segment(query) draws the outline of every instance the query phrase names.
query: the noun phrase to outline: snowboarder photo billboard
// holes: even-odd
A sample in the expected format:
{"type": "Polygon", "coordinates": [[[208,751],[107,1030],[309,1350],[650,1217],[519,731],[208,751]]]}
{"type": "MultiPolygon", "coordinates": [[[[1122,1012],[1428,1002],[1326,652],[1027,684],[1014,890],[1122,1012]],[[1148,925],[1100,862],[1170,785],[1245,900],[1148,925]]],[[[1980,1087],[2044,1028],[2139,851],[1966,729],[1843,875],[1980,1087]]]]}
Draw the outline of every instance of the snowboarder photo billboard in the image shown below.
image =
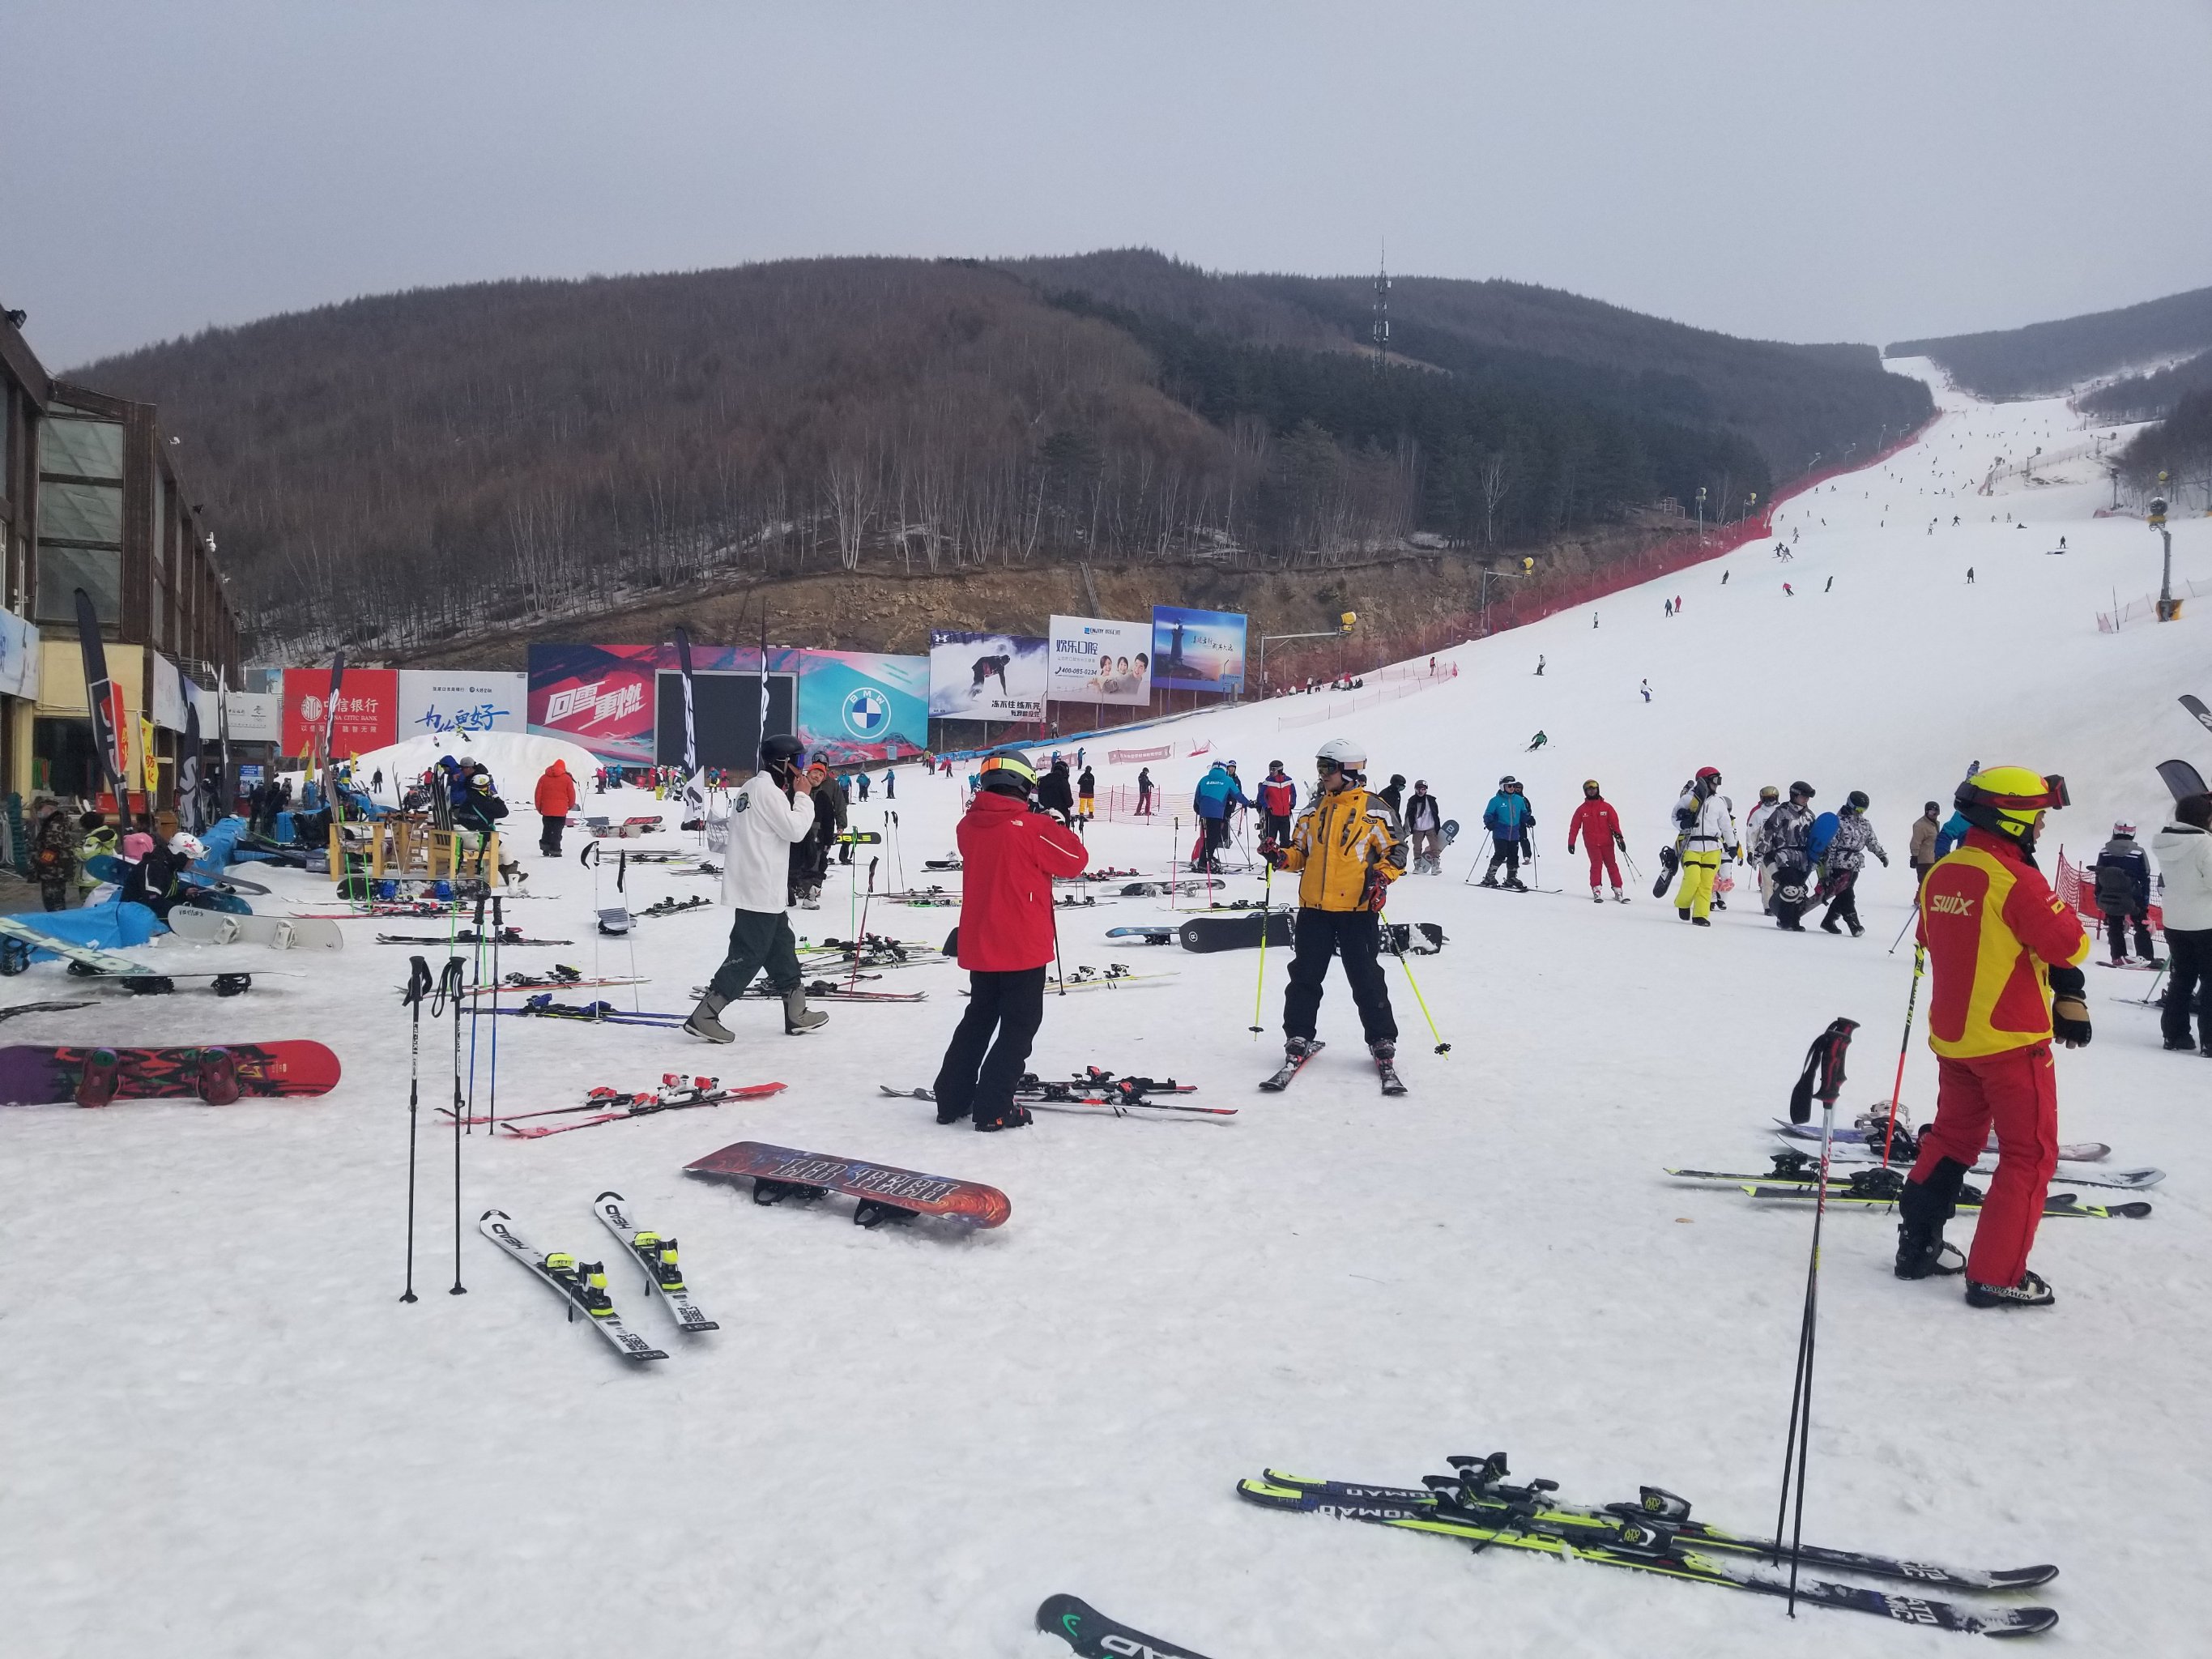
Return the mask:
{"type": "Polygon", "coordinates": [[[928,714],[933,717],[996,721],[1040,720],[1045,717],[1048,693],[1048,641],[1041,638],[992,633],[937,629],[931,633],[928,714]]]}

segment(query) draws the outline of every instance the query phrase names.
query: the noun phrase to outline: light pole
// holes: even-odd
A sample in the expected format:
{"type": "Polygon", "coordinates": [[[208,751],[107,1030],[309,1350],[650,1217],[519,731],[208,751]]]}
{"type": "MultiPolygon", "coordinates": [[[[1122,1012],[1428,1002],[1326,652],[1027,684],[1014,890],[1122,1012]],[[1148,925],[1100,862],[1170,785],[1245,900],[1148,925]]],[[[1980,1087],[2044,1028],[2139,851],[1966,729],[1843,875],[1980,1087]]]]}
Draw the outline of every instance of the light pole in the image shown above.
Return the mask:
{"type": "Polygon", "coordinates": [[[1265,670],[1265,647],[1269,641],[1312,638],[1336,638],[1340,642],[1338,658],[1339,677],[1341,678],[1341,640],[1352,632],[1358,620],[1356,612],[1347,611],[1340,615],[1339,626],[1336,629],[1292,633],[1273,635],[1262,635],[1260,643],[1259,674],[1263,695],[1267,694],[1267,684],[1265,670]]]}
{"type": "Polygon", "coordinates": [[[1533,557],[1524,556],[1521,562],[1522,568],[1519,572],[1502,571],[1486,566],[1480,571],[1479,598],[1482,635],[1486,637],[1490,632],[1488,623],[1489,605],[1487,589],[1489,580],[1495,579],[1526,579],[1533,574],[1533,557]]]}
{"type": "Polygon", "coordinates": [[[1704,544],[1703,511],[1708,491],[1705,486],[1699,486],[1697,491],[1695,500],[1697,513],[1698,532],[1700,546],[1704,544]]]}
{"type": "MultiPolygon", "coordinates": [[[[2163,564],[2160,593],[2154,610],[2157,620],[2163,622],[2179,619],[2181,609],[2180,602],[2172,598],[2171,589],[2171,534],[2166,524],[2167,502],[2162,495],[2152,499],[2148,505],[2148,523],[2160,534],[2163,544],[2163,564]]],[[[2167,475],[2162,471],[2159,476],[2162,485],[2167,475]]]]}

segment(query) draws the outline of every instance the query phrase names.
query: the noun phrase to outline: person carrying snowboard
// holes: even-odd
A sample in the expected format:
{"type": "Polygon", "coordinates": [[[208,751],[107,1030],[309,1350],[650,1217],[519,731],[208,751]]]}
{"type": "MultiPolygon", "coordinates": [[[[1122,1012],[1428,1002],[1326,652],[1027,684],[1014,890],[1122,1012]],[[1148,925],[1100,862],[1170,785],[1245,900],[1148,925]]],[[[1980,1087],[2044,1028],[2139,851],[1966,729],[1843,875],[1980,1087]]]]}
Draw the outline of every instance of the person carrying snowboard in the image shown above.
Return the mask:
{"type": "Polygon", "coordinates": [[[1518,866],[1532,837],[1534,818],[1517,780],[1509,775],[1499,781],[1498,789],[1486,808],[1483,821],[1492,840],[1492,854],[1480,886],[1499,888],[1496,872],[1502,862],[1507,871],[1504,889],[1523,892],[1528,890],[1518,878],[1518,866]]]}
{"type": "Polygon", "coordinates": [[[1615,902],[1627,902],[1615,851],[1626,849],[1616,810],[1603,799],[1599,781],[1587,779],[1583,787],[1584,799],[1571,819],[1566,848],[1571,857],[1578,837],[1583,841],[1589,867],[1589,881],[1593,902],[1601,902],[1601,876],[1609,878],[1615,902]]]}
{"type": "Polygon", "coordinates": [[[1871,801],[1864,792],[1854,790],[1838,815],[1837,828],[1825,852],[1822,890],[1829,902],[1820,926],[1823,932],[1837,933],[1838,920],[1849,927],[1852,938],[1860,937],[1863,932],[1856,908],[1856,881],[1869,851],[1887,868],[1889,860],[1864,814],[1871,801]]]}
{"type": "Polygon", "coordinates": [[[541,854],[551,857],[560,857],[566,817],[577,803],[578,794],[575,782],[568,771],[564,761],[556,757],[538,781],[534,793],[534,805],[541,817],[541,854]]]}
{"type": "Polygon", "coordinates": [[[1281,845],[1289,839],[1297,802],[1297,790],[1280,760],[1271,761],[1258,789],[1259,809],[1262,816],[1262,847],[1281,845]]]}
{"type": "Polygon", "coordinates": [[[2002,765],[1978,771],[1960,786],[1955,802],[1970,825],[1963,843],[1935,866],[1919,890],[1917,940],[1927,950],[1931,981],[1927,1036],[1939,1065],[1937,1115],[1923,1133],[1902,1198],[1895,1275],[1908,1279],[1966,1273],[1966,1300],[1974,1307],[2050,1305],[2051,1287],[2027,1267],[2055,1165],[2057,1135],[2053,1039],[2066,1048],[2087,1047],[2092,1036],[2082,969],[2094,945],[2074,910],[2057,899],[2033,861],[2033,847],[2045,812],[2069,804],[2063,779],[2002,765]],[[1977,1224],[1971,1252],[1964,1260],[1942,1237],[1967,1173],[1983,1153],[1994,1127],[1999,1157],[1977,1224]]]}
{"type": "Polygon", "coordinates": [[[787,908],[792,854],[814,834],[817,805],[798,767],[805,745],[794,736],[781,733],[764,739],[760,747],[761,769],[732,798],[721,887],[723,901],[733,908],[732,925],[725,958],[681,1029],[696,1036],[717,1043],[734,1042],[736,1035],[720,1022],[720,1015],[765,968],[770,989],[782,1000],[786,1035],[803,1035],[827,1024],[827,1013],[809,1010],[787,908]]]}
{"type": "Polygon", "coordinates": [[[1751,849],[1763,908],[1771,912],[1772,888],[1771,870],[1756,852],[1762,842],[1765,823],[1779,805],[1780,793],[1776,786],[1761,786],[1759,800],[1745,820],[1745,846],[1751,849]]]}
{"type": "Polygon", "coordinates": [[[1394,1073],[1397,1029],[1379,958],[1380,917],[1389,884],[1406,872],[1406,851],[1399,819],[1384,801],[1364,787],[1364,749],[1352,740],[1336,738],[1322,745],[1316,758],[1319,784],[1315,798],[1297,819],[1287,842],[1269,851],[1270,864],[1300,876],[1292,959],[1284,1000],[1285,1053],[1291,1062],[1301,1062],[1318,1048],[1317,1018],[1329,957],[1340,955],[1371,1055],[1389,1091],[1402,1091],[1394,1073]]]}
{"type": "Polygon", "coordinates": [[[1810,804],[1816,793],[1810,784],[1800,780],[1790,785],[1789,799],[1773,809],[1763,822],[1756,857],[1768,874],[1769,908],[1782,930],[1803,932],[1801,916],[1810,903],[1812,859],[1809,848],[1814,817],[1810,804]]]}
{"type": "Polygon", "coordinates": [[[1714,885],[1723,858],[1741,859],[1741,852],[1728,805],[1718,793],[1723,777],[1716,767],[1699,767],[1688,788],[1677,801],[1674,809],[1680,878],[1674,900],[1679,917],[1699,927],[1708,927],[1714,896],[1714,885]]]}
{"type": "Polygon", "coordinates": [[[970,999],[948,1045],[933,1089],[938,1123],[949,1125],[971,1116],[975,1130],[988,1132],[1029,1125],[1032,1115],[1013,1098],[1042,1018],[1047,969],[1057,950],[1052,880],[1082,874],[1089,863],[1084,843],[1064,822],[1030,802],[1036,770],[1019,751],[1007,750],[985,757],[979,790],[957,829],[957,845],[964,866],[957,960],[970,976],[970,999]]]}
{"type": "Polygon", "coordinates": [[[2129,934],[2131,927],[2136,956],[2148,963],[2157,960],[2148,922],[2151,890],[2149,860],[2135,839],[2135,825],[2122,822],[2114,823],[2111,838],[2087,867],[2093,884],[2096,908],[2105,920],[2108,934],[2111,962],[2117,966],[2128,961],[2129,934]]]}
{"type": "Polygon", "coordinates": [[[1417,781],[1404,808],[1403,819],[1410,837],[1413,872],[1440,875],[1443,817],[1437,799],[1430,793],[1425,781],[1417,781]]]}

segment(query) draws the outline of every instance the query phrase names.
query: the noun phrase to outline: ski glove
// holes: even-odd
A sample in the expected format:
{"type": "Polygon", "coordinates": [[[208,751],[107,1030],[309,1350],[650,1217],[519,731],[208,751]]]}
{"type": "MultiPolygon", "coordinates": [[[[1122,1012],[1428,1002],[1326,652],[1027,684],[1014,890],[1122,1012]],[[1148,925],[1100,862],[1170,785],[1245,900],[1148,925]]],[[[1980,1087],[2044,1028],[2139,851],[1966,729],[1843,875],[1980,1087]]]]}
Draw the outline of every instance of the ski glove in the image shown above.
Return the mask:
{"type": "Polygon", "coordinates": [[[2049,975],[2053,997],[2051,1011],[2054,1036],[2065,1048],[2087,1047],[2092,1039],[2092,1028],[2086,1000],[2086,978],[2079,967],[2052,967],[2049,975]]]}

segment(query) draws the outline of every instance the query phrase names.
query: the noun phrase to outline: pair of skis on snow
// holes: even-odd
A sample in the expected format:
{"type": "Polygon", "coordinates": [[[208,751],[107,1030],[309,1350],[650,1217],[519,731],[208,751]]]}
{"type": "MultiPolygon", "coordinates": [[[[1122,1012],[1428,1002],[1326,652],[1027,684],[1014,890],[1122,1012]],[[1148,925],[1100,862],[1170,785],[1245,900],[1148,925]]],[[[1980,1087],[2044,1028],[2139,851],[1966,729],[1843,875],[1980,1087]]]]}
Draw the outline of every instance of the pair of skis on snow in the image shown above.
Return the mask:
{"type": "MultiPolygon", "coordinates": [[[[724,1088],[717,1079],[666,1073],[658,1091],[626,1092],[602,1086],[591,1089],[582,1104],[503,1115],[496,1120],[496,1127],[518,1139],[532,1139],[672,1111],[716,1106],[726,1101],[763,1099],[783,1091],[787,1085],[780,1082],[724,1088]],[[550,1126],[527,1121],[534,1119],[581,1115],[576,1121],[550,1126]]],[[[459,1121],[471,1127],[493,1123],[489,1116],[462,1116],[459,1121]]],[[[452,1122],[455,1115],[450,1109],[440,1108],[441,1114],[452,1122]]]]}
{"type": "MultiPolygon", "coordinates": [[[[565,1300],[572,1320],[580,1314],[624,1358],[639,1361],[666,1358],[668,1354],[629,1328],[614,1305],[603,1262],[581,1261],[570,1253],[540,1251],[523,1238],[508,1212],[495,1208],[483,1212],[479,1229],[512,1258],[519,1261],[565,1300]]],[[[647,1281],[682,1331],[695,1333],[717,1329],[719,1324],[705,1317],[691,1297],[681,1272],[676,1238],[637,1226],[628,1213],[621,1194],[608,1190],[594,1200],[594,1212],[646,1274],[647,1281]]]]}
{"type": "MultiPolygon", "coordinates": [[[[1324,1042],[1314,1039],[1306,1041],[1301,1048],[1288,1051],[1282,1067],[1258,1085],[1261,1091],[1279,1092],[1285,1090],[1314,1056],[1327,1046],[1324,1042]]],[[[1377,1056],[1374,1059],[1382,1095],[1392,1097],[1406,1095],[1407,1088],[1395,1068],[1395,1060],[1377,1056]]]]}

